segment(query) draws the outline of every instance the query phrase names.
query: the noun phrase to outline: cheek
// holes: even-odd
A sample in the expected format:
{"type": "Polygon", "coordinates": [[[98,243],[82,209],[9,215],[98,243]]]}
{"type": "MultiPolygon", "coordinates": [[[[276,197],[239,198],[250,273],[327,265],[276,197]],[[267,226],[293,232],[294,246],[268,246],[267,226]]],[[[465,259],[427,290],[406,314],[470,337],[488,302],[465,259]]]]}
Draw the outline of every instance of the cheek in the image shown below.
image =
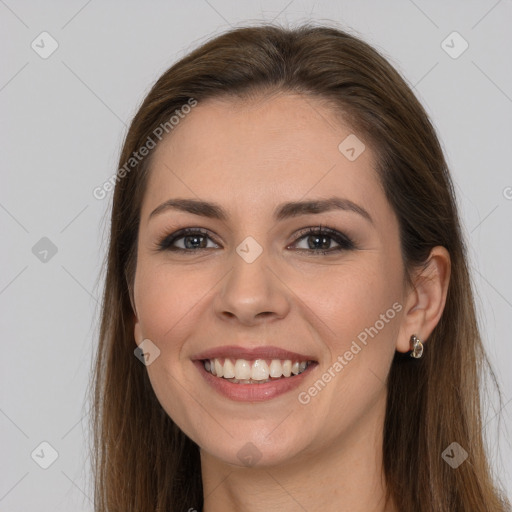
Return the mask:
{"type": "Polygon", "coordinates": [[[150,265],[142,259],[136,273],[135,288],[135,300],[138,316],[144,337],[148,338],[165,350],[174,350],[180,347],[171,342],[181,338],[193,324],[193,317],[196,315],[206,291],[212,287],[205,283],[204,276],[197,273],[184,271],[180,272],[166,264],[150,265]]]}
{"type": "Polygon", "coordinates": [[[399,278],[394,271],[385,271],[386,266],[376,258],[368,258],[365,264],[348,265],[344,268],[338,266],[337,270],[295,286],[294,290],[304,301],[316,316],[322,320],[329,343],[333,358],[348,349],[352,341],[359,338],[364,339],[369,330],[374,336],[369,339],[393,338],[394,325],[398,324],[396,311],[392,305],[400,299],[399,278]],[[378,335],[373,331],[376,323],[378,335]]]}
{"type": "MultiPolygon", "coordinates": [[[[316,386],[321,391],[317,404],[325,405],[325,415],[320,415],[322,420],[336,431],[355,418],[363,414],[381,398],[395,349],[396,337],[399,329],[401,309],[399,279],[394,271],[384,272],[383,262],[369,258],[364,266],[352,265],[344,271],[333,272],[327,281],[306,286],[301,293],[307,293],[308,304],[326,327],[323,340],[329,356],[317,377],[329,384],[316,386]]],[[[313,398],[317,390],[303,390],[313,398]]]]}
{"type": "Polygon", "coordinates": [[[181,354],[183,346],[193,333],[197,325],[206,291],[214,285],[205,288],[204,276],[200,281],[197,273],[179,272],[165,264],[150,264],[141,257],[137,271],[135,282],[135,300],[141,333],[144,339],[149,339],[160,349],[160,355],[146,368],[154,392],[165,411],[187,435],[191,435],[190,426],[198,423],[197,412],[197,401],[200,397],[194,397],[192,376],[194,372],[191,361],[184,361],[181,354]],[[186,393],[184,389],[192,390],[186,393]]]}

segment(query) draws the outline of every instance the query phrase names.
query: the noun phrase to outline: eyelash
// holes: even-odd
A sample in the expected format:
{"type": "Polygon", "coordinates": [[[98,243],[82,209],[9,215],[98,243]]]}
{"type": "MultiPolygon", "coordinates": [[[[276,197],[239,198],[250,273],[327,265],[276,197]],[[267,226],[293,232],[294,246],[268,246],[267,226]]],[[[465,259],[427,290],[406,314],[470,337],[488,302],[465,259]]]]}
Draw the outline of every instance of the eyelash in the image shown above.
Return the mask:
{"type": "MultiPolygon", "coordinates": [[[[346,235],[336,230],[321,225],[316,227],[310,227],[300,231],[297,239],[294,244],[306,237],[314,235],[321,237],[327,236],[340,245],[333,249],[324,250],[304,249],[298,249],[298,250],[312,253],[316,255],[325,255],[339,252],[343,250],[352,250],[356,248],[354,242],[346,235]]],[[[207,231],[201,228],[184,228],[162,238],[157,244],[156,250],[161,251],[171,251],[191,254],[199,251],[211,249],[212,248],[185,249],[172,246],[177,240],[190,236],[194,236],[210,237],[207,231]]]]}

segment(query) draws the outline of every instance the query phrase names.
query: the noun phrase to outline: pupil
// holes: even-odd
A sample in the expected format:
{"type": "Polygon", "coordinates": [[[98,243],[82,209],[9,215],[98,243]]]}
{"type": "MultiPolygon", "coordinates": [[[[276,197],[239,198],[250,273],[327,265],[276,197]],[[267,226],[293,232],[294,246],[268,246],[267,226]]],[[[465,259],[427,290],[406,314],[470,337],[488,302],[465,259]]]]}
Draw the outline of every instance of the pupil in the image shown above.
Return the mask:
{"type": "Polygon", "coordinates": [[[310,241],[313,240],[313,244],[309,244],[311,249],[317,248],[324,249],[328,249],[329,247],[329,237],[324,236],[320,237],[316,235],[311,235],[309,239],[310,241]],[[322,241],[320,247],[316,246],[315,247],[315,242],[317,242],[320,240],[322,241]]]}
{"type": "Polygon", "coordinates": [[[204,239],[204,237],[195,235],[190,235],[186,237],[185,238],[185,247],[189,249],[192,248],[197,248],[198,246],[201,248],[205,247],[204,240],[197,245],[197,241],[201,239],[204,239]],[[192,244],[189,240],[193,240],[192,244]]]}

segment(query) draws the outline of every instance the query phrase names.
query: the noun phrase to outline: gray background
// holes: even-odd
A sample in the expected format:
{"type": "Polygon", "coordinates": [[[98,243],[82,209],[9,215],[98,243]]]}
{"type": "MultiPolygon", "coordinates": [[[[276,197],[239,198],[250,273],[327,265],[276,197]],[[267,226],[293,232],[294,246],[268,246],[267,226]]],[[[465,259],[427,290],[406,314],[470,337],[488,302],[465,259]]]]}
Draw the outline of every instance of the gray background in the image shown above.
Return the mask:
{"type": "Polygon", "coordinates": [[[494,399],[486,411],[485,422],[493,464],[509,493],[512,488],[512,450],[509,433],[512,393],[511,357],[512,275],[510,271],[512,200],[512,74],[510,65],[512,8],[511,0],[449,1],[279,1],[239,2],[223,0],[148,3],[92,1],[33,2],[0,0],[1,67],[0,74],[0,105],[2,110],[0,220],[2,235],[0,294],[2,345],[0,415],[1,445],[0,511],[92,511],[89,463],[87,456],[88,410],[85,395],[96,337],[102,279],[99,272],[106,248],[106,230],[111,194],[104,200],[94,199],[92,191],[114,173],[126,126],[156,78],[171,64],[212,35],[231,27],[270,19],[292,25],[309,19],[335,21],[356,33],[382,51],[407,79],[431,116],[443,143],[456,186],[477,296],[477,304],[485,343],[503,389],[503,408],[494,399]],[[58,42],[58,49],[45,60],[30,46],[34,40],[39,52],[51,50],[50,39],[38,36],[45,30],[58,42]],[[59,454],[48,470],[38,464],[51,462],[51,450],[39,444],[46,440],[59,454]],[[470,46],[454,59],[464,42],[449,35],[456,30],[470,46]]]}

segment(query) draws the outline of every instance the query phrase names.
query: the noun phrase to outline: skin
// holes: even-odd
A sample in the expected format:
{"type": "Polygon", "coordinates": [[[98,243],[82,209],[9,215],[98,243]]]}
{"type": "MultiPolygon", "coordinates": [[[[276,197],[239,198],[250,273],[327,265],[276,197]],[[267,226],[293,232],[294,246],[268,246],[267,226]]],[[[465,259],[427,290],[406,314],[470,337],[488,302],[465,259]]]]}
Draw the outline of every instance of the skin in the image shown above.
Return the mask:
{"type": "MultiPolygon", "coordinates": [[[[281,93],[251,101],[213,99],[200,104],[155,148],[149,181],[142,203],[134,293],[136,343],[149,338],[162,352],[147,369],[154,390],[165,411],[200,448],[206,512],[232,510],[372,512],[397,510],[392,503],[384,503],[385,488],[381,456],[386,396],[385,382],[395,351],[410,351],[410,335],[426,340],[439,320],[445,303],[450,270],[449,253],[442,247],[433,248],[426,271],[414,274],[415,289],[404,286],[404,268],[400,251],[398,221],[384,194],[375,171],[375,157],[369,145],[355,161],[349,161],[337,147],[353,131],[316,98],[281,93]],[[203,350],[228,344],[250,347],[273,345],[298,352],[314,354],[318,364],[302,387],[268,401],[253,403],[232,401],[216,393],[200,376],[190,357],[203,350]],[[397,302],[402,309],[366,344],[306,406],[296,396],[314,384],[365,329],[374,325],[397,302]],[[344,197],[366,209],[374,223],[354,212],[337,210],[300,216],[277,222],[272,217],[274,208],[283,202],[333,197],[344,197]],[[148,219],[155,207],[173,197],[214,201],[226,209],[230,218],[225,222],[171,209],[148,219]],[[345,234],[353,240],[357,248],[323,255],[296,232],[322,224],[345,234]],[[189,254],[154,249],[162,238],[184,227],[208,229],[208,250],[188,249],[189,254]],[[235,250],[248,235],[254,238],[264,251],[253,263],[247,263],[235,250]],[[250,441],[257,449],[259,460],[247,468],[236,454],[250,441]]],[[[339,247],[333,238],[327,240],[327,249],[339,247]]],[[[184,238],[174,244],[184,248],[184,238]]]]}

